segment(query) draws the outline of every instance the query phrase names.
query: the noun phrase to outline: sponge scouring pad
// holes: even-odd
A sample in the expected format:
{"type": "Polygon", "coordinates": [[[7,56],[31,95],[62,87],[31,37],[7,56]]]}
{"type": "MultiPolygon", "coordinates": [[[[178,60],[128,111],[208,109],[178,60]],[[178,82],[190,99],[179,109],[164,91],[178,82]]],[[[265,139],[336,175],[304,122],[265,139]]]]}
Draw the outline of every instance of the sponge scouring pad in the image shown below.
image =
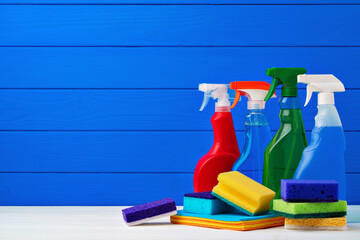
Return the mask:
{"type": "Polygon", "coordinates": [[[237,171],[232,171],[219,174],[218,179],[219,183],[213,188],[212,193],[213,195],[232,206],[245,213],[252,216],[262,214],[267,212],[270,208],[270,204],[271,200],[275,197],[275,192],[253,180],[244,175],[237,171]]]}
{"type": "Polygon", "coordinates": [[[338,202],[338,182],[331,180],[307,180],[297,179],[299,180],[291,179],[281,179],[281,197],[284,201],[291,202],[338,202]]]}
{"type": "Polygon", "coordinates": [[[184,197],[184,212],[202,214],[212,215],[213,214],[219,214],[224,213],[233,212],[235,209],[212,195],[210,191],[206,192],[202,192],[185,194],[184,197]]]}
{"type": "Polygon", "coordinates": [[[346,217],[337,217],[333,218],[317,218],[297,219],[285,218],[285,228],[287,229],[302,230],[345,230],[346,228],[346,217]]]}
{"type": "Polygon", "coordinates": [[[258,216],[248,216],[244,214],[229,214],[209,215],[195,214],[187,213],[183,211],[178,211],[177,215],[174,215],[170,217],[172,223],[211,228],[222,229],[235,230],[242,231],[273,227],[280,226],[284,226],[284,217],[279,217],[273,214],[269,214],[258,216]]]}
{"type": "Polygon", "coordinates": [[[346,215],[347,209],[347,202],[341,200],[337,202],[299,203],[286,202],[281,199],[275,199],[273,202],[273,211],[277,214],[284,217],[296,219],[307,218],[318,218],[337,217],[341,217],[346,215]]]}
{"type": "Polygon", "coordinates": [[[175,203],[173,199],[169,198],[164,198],[166,199],[159,200],[152,202],[124,209],[122,211],[125,222],[128,226],[138,225],[145,222],[155,219],[176,214],[177,212],[175,203]]]}

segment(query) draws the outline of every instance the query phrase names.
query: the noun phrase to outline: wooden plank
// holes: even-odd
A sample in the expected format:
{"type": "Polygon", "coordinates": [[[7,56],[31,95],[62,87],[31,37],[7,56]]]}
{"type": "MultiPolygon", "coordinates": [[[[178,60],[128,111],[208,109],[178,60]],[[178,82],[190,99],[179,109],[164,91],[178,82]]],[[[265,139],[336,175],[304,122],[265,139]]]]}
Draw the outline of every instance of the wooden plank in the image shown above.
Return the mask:
{"type": "MultiPolygon", "coordinates": [[[[193,172],[197,161],[211,148],[213,137],[211,132],[0,132],[0,155],[2,160],[0,166],[0,172],[193,172]]],[[[238,133],[239,141],[243,143],[243,133],[238,133]]]]}
{"type": "MultiPolygon", "coordinates": [[[[22,205],[26,206],[33,205],[46,205],[50,206],[59,205],[72,205],[76,206],[81,205],[110,205],[114,206],[119,205],[134,205],[167,197],[172,197],[178,205],[182,205],[183,193],[193,192],[192,185],[192,174],[54,174],[46,173],[42,174],[26,173],[16,174],[0,173],[0,205],[22,205]]],[[[350,174],[346,176],[348,181],[347,198],[349,204],[360,204],[360,184],[355,184],[360,181],[360,174],[350,174]]]]}
{"type": "MultiPolygon", "coordinates": [[[[197,162],[211,147],[213,140],[213,132],[86,132],[34,132],[0,132],[0,155],[2,160],[0,166],[0,172],[178,172],[193,172],[197,162]]],[[[360,136],[360,132],[346,132],[347,148],[345,152],[346,168],[349,173],[360,172],[360,163],[358,159],[358,140],[360,136]]],[[[244,143],[244,132],[237,132],[237,138],[241,151],[244,143]]],[[[307,137],[310,143],[310,133],[307,133],[307,137]]]]}
{"type": "MultiPolygon", "coordinates": [[[[214,112],[214,100],[211,101],[203,112],[198,112],[203,99],[203,93],[196,90],[0,90],[0,112],[5,113],[0,115],[0,129],[5,130],[212,130],[210,119],[214,112]]],[[[360,90],[347,90],[347,93],[336,93],[336,104],[345,130],[359,130],[360,108],[348,108],[349,103],[357,102],[360,97],[360,90]]],[[[265,111],[272,129],[277,130],[280,123],[278,116],[279,112],[279,107],[276,99],[270,99],[266,105],[265,111]]],[[[315,94],[307,107],[303,108],[304,125],[307,130],[312,130],[314,123],[314,118],[317,112],[317,98],[315,94]]],[[[235,129],[244,130],[244,117],[246,113],[246,98],[233,110],[235,129]]],[[[305,102],[305,90],[299,90],[301,104],[305,102]]]]}
{"type": "Polygon", "coordinates": [[[49,173],[39,174],[26,173],[18,174],[0,173],[0,180],[1,184],[0,189],[0,205],[72,205],[76,206],[81,205],[133,205],[168,197],[172,197],[178,205],[182,204],[183,193],[192,192],[192,174],[47,174],[49,173]]]}
{"type": "Polygon", "coordinates": [[[345,1],[337,0],[270,0],[272,1],[266,0],[209,0],[173,0],[175,1],[167,0],[105,0],[13,0],[15,1],[7,0],[0,0],[0,4],[49,4],[53,5],[64,4],[101,4],[99,5],[108,4],[122,4],[126,5],[145,4],[169,4],[173,5],[178,4],[233,4],[249,4],[253,5],[258,4],[270,5],[277,4],[287,4],[291,5],[304,4],[354,4],[360,3],[360,0],[343,0],[345,1]]]}
{"type": "MultiPolygon", "coordinates": [[[[274,66],[305,66],[309,73],[331,73],[341,79],[347,88],[360,88],[360,81],[356,81],[360,73],[360,47],[345,48],[323,47],[290,47],[286,48],[278,47],[213,47],[209,48],[199,47],[177,47],[145,48],[108,47],[104,48],[92,47],[19,47],[1,47],[0,52],[0,64],[1,68],[0,75],[0,88],[196,88],[198,82],[202,81],[215,83],[219,81],[257,80],[270,81],[270,78],[266,76],[265,69],[274,66]]],[[[300,85],[303,89],[306,85],[300,85]]]]}
{"type": "Polygon", "coordinates": [[[260,5],[181,5],[175,6],[163,5],[135,6],[127,5],[0,5],[0,19],[2,26],[0,33],[0,46],[359,46],[360,30],[357,25],[360,20],[360,5],[260,5]]]}

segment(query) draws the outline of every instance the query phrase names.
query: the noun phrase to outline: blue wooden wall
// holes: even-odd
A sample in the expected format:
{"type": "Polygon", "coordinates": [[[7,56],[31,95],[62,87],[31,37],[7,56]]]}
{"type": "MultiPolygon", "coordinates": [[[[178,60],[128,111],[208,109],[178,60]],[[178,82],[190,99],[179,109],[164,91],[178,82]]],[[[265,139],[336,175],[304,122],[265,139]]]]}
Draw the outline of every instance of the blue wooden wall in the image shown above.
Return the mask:
{"type": "MultiPolygon", "coordinates": [[[[213,103],[203,112],[198,112],[203,96],[196,89],[200,82],[226,83],[238,80],[272,80],[264,74],[266,68],[274,66],[288,67],[293,66],[306,67],[309,73],[333,73],[344,82],[347,91],[336,95],[336,103],[343,122],[347,141],[346,162],[348,200],[350,204],[360,204],[360,164],[358,151],[360,147],[360,111],[358,104],[360,97],[360,0],[345,0],[173,0],[0,0],[0,205],[131,205],[171,196],[181,205],[183,193],[192,192],[192,175],[197,161],[212,145],[212,135],[210,119],[213,112],[213,103]]],[[[239,144],[243,144],[245,102],[241,102],[233,114],[239,144]]],[[[309,106],[303,109],[305,125],[309,138],[316,112],[316,96],[309,106]]],[[[267,102],[266,111],[273,131],[279,126],[277,100],[267,102]]],[[[300,87],[301,102],[305,100],[305,86],[300,87]]]]}

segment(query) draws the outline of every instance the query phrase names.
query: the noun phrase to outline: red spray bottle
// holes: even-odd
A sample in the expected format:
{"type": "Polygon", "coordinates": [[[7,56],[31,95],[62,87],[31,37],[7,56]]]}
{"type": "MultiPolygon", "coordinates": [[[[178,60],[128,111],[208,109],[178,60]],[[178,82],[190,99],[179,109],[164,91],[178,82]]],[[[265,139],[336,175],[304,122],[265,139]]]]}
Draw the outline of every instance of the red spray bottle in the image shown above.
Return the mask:
{"type": "Polygon", "coordinates": [[[232,116],[230,109],[230,104],[228,90],[228,85],[224,84],[208,84],[204,83],[199,85],[199,90],[204,92],[204,99],[200,111],[202,111],[206,106],[210,98],[219,100],[215,104],[215,112],[211,119],[214,136],[214,142],[212,147],[209,152],[202,157],[198,162],[195,169],[193,181],[195,192],[211,191],[214,186],[218,183],[217,178],[220,173],[224,172],[231,171],[233,165],[239,157],[240,153],[235,133],[232,116]]]}

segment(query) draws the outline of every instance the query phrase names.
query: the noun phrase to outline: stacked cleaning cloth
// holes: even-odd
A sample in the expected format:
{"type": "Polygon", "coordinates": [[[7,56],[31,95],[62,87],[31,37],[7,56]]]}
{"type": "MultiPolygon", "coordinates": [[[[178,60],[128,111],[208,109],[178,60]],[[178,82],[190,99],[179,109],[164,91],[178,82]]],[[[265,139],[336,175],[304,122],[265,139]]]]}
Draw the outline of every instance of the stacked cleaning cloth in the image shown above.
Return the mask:
{"type": "Polygon", "coordinates": [[[273,212],[279,215],[285,217],[285,228],[289,229],[310,230],[344,230],[346,227],[346,222],[347,202],[338,199],[338,183],[331,180],[297,180],[283,179],[281,182],[281,199],[277,199],[273,201],[273,212]]]}
{"type": "Polygon", "coordinates": [[[234,230],[251,230],[279,226],[284,225],[284,218],[268,212],[270,208],[270,202],[275,196],[275,192],[236,171],[219,174],[218,179],[219,183],[214,188],[212,192],[205,192],[185,194],[184,199],[184,209],[171,217],[171,222],[177,224],[181,224],[204,227],[234,230]]]}

